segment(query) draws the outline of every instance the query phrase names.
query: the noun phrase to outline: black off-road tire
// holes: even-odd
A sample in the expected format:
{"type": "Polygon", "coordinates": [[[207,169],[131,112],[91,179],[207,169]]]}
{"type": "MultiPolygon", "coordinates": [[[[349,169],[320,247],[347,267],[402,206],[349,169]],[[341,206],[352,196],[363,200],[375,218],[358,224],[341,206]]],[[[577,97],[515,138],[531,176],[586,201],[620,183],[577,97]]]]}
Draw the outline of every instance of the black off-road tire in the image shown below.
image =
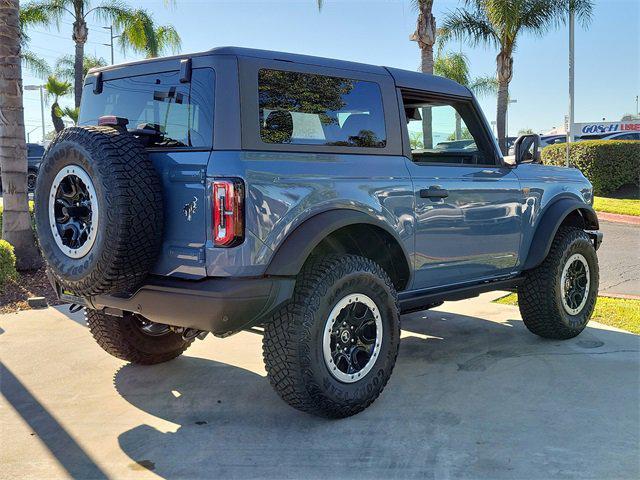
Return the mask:
{"type": "Polygon", "coordinates": [[[107,315],[94,310],[85,309],[85,318],[90,331],[100,347],[108,353],[115,357],[135,364],[148,365],[166,362],[179,356],[190,346],[193,340],[184,340],[180,334],[170,331],[158,336],[149,335],[143,332],[139,325],[140,318],[131,313],[126,313],[121,317],[107,315]]]}
{"type": "Polygon", "coordinates": [[[533,333],[544,338],[564,340],[572,338],[580,334],[586,326],[593,312],[597,298],[599,279],[598,260],[593,243],[587,234],[582,230],[575,227],[566,227],[562,226],[557,232],[548,255],[541,265],[527,272],[524,283],[518,287],[518,304],[524,324],[533,333]],[[561,278],[563,269],[568,259],[576,253],[580,254],[586,259],[590,272],[590,282],[586,304],[576,315],[569,314],[562,305],[561,278]]]}
{"type": "Polygon", "coordinates": [[[376,263],[368,259],[353,255],[335,256],[331,255],[308,263],[299,274],[293,298],[286,306],[282,307],[266,325],[263,341],[263,356],[271,385],[284,401],[295,408],[308,413],[330,418],[340,418],[353,415],[367,408],[382,392],[392,372],[397,357],[400,340],[400,316],[395,289],[386,272],[376,263]],[[330,312],[339,301],[351,293],[364,293],[376,303],[382,319],[383,331],[380,353],[370,371],[355,383],[342,383],[331,374],[323,357],[322,345],[324,329],[330,312]]]}
{"type": "Polygon", "coordinates": [[[71,127],[60,133],[49,146],[43,158],[36,181],[36,224],[39,242],[43,255],[54,277],[63,289],[85,297],[101,294],[114,294],[134,291],[150,271],[160,251],[162,239],[163,211],[161,184],[160,179],[139,140],[126,131],[107,127],[71,127]],[[62,252],[55,240],[49,220],[50,191],[56,176],[63,168],[76,165],[85,170],[94,185],[99,212],[95,241],[88,252],[82,258],[71,258],[62,252]]]}

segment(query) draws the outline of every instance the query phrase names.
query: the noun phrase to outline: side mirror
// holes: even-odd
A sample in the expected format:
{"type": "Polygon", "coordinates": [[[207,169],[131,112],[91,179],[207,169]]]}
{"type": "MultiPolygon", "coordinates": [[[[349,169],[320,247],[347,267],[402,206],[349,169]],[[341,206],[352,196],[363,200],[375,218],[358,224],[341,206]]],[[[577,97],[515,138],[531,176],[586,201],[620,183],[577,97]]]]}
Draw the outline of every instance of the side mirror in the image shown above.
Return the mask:
{"type": "Polygon", "coordinates": [[[526,134],[518,137],[514,144],[515,162],[516,164],[527,163],[540,163],[541,160],[539,148],[540,144],[540,137],[536,134],[526,134]]]}

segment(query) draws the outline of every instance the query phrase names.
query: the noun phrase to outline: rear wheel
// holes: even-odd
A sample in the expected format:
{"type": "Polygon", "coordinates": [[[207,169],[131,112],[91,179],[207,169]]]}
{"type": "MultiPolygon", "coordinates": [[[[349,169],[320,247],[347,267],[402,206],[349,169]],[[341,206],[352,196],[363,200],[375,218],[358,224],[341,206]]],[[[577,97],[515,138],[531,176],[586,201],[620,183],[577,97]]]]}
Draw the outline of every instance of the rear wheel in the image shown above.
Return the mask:
{"type": "Polygon", "coordinates": [[[356,414],[371,404],[383,390],[392,372],[399,348],[400,326],[396,292],[388,276],[380,266],[368,259],[352,255],[326,257],[308,264],[299,275],[293,300],[280,310],[266,326],[263,344],[264,359],[271,384],[279,395],[294,408],[321,416],[339,418],[356,414]]]}
{"type": "Polygon", "coordinates": [[[593,312],[597,297],[599,280],[598,261],[593,243],[585,232],[575,227],[560,227],[548,255],[542,265],[526,273],[525,281],[518,289],[519,306],[523,321],[531,332],[544,338],[557,339],[567,339],[577,336],[586,326],[593,312]]]}
{"type": "Polygon", "coordinates": [[[88,327],[98,345],[108,353],[118,358],[132,363],[148,365],[169,361],[181,355],[192,343],[194,339],[184,340],[182,335],[171,330],[169,326],[148,321],[142,316],[127,312],[121,317],[106,315],[97,311],[86,309],[85,314],[88,327]]]}

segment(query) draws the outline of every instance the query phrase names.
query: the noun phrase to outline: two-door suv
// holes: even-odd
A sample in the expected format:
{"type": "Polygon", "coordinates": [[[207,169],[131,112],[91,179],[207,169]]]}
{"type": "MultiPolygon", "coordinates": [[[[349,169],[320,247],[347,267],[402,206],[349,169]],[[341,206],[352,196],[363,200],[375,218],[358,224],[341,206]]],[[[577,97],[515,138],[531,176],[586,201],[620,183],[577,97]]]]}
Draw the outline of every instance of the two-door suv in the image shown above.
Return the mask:
{"type": "Polygon", "coordinates": [[[209,331],[221,338],[246,329],[263,333],[264,359],[271,384],[284,400],[300,410],[328,417],[345,417],[363,410],[378,397],[391,375],[400,344],[400,314],[438,306],[442,301],[468,298],[490,290],[517,290],[523,322],[535,335],[566,340],[581,333],[592,314],[598,290],[597,248],[601,240],[590,184],[577,169],[542,166],[538,160],[536,135],[517,139],[515,161],[507,164],[471,91],[448,79],[397,69],[284,53],[224,47],[197,54],[150,60],[92,70],[85,80],[79,124],[60,133],[46,151],[36,185],[36,222],[41,249],[48,263],[50,279],[61,299],[85,308],[89,329],[101,347],[118,358],[143,365],[172,360],[209,331]]]}

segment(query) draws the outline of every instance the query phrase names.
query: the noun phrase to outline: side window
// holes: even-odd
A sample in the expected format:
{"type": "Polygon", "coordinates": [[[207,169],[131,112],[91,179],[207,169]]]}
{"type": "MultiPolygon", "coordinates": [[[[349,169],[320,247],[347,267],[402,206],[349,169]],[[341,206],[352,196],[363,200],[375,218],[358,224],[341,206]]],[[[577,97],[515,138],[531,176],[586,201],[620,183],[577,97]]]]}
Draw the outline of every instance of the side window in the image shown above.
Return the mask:
{"type": "Polygon", "coordinates": [[[384,148],[386,144],[386,136],[381,91],[378,85],[372,82],[313,74],[265,69],[260,69],[258,79],[260,137],[263,142],[275,144],[324,145],[353,147],[384,148]]]}
{"type": "Polygon", "coordinates": [[[407,123],[407,128],[413,161],[419,163],[435,163],[469,165],[482,165],[495,164],[495,157],[487,143],[486,136],[470,102],[457,102],[438,100],[403,98],[407,123]]]}
{"type": "Polygon", "coordinates": [[[152,146],[157,147],[210,147],[212,142],[213,124],[214,73],[211,68],[193,69],[191,83],[180,83],[178,72],[168,72],[117,79],[104,82],[102,93],[95,95],[92,90],[92,85],[85,86],[79,123],[83,125],[97,124],[99,117],[105,115],[112,115],[127,118],[129,122],[128,129],[134,129],[140,125],[149,124],[155,126],[164,136],[161,142],[152,146]]]}

